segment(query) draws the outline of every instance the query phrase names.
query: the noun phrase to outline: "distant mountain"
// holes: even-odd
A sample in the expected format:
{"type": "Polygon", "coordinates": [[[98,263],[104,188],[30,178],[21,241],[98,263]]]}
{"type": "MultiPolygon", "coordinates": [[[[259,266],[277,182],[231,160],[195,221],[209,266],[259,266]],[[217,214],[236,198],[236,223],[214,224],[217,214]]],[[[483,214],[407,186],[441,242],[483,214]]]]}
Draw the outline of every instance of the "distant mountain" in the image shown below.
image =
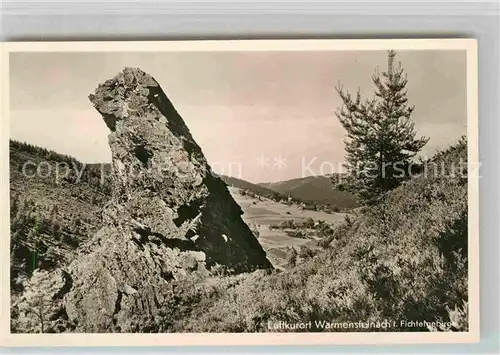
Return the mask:
{"type": "Polygon", "coordinates": [[[272,199],[274,200],[287,199],[288,195],[287,195],[259,185],[251,183],[247,181],[233,177],[222,175],[218,176],[228,185],[245,191],[249,191],[254,193],[255,195],[272,199]]]}
{"type": "Polygon", "coordinates": [[[334,189],[332,184],[327,176],[321,176],[301,178],[271,183],[263,183],[255,184],[238,178],[220,175],[221,179],[225,181],[228,185],[247,191],[253,192],[255,195],[272,199],[276,201],[282,200],[286,200],[290,197],[296,202],[302,202],[313,205],[324,206],[341,209],[357,207],[358,203],[355,197],[350,193],[334,189]]]}
{"type": "Polygon", "coordinates": [[[331,207],[344,208],[350,208],[357,207],[358,203],[356,199],[351,193],[334,189],[334,188],[330,180],[327,176],[309,176],[311,177],[299,178],[279,182],[267,183],[260,183],[258,185],[264,188],[269,189],[288,196],[289,194],[292,198],[304,201],[311,202],[318,204],[330,205],[331,207]]]}

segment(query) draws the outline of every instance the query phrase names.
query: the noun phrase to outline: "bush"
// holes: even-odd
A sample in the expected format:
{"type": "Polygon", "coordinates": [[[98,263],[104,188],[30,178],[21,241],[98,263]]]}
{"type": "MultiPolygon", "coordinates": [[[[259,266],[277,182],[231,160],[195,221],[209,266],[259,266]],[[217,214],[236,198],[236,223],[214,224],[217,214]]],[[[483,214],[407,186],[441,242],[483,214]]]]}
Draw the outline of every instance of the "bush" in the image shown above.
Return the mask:
{"type": "Polygon", "coordinates": [[[317,252],[311,248],[305,245],[301,245],[303,246],[300,246],[298,254],[300,258],[307,259],[311,258],[315,256],[317,252]]]}
{"type": "Polygon", "coordinates": [[[306,204],[304,207],[305,210],[308,210],[317,211],[317,207],[316,204],[306,204]]]}
{"type": "Polygon", "coordinates": [[[289,228],[291,229],[296,228],[296,224],[295,224],[294,220],[290,219],[291,220],[285,220],[280,223],[280,228],[285,229],[289,228]]]}
{"type": "Polygon", "coordinates": [[[308,218],[305,222],[304,220],[303,226],[304,228],[308,228],[311,229],[315,227],[315,223],[313,219],[312,218],[308,218]]]}
{"type": "Polygon", "coordinates": [[[319,221],[315,226],[315,228],[318,233],[318,237],[323,238],[330,236],[333,234],[333,229],[327,223],[323,221],[319,221]]]}
{"type": "Polygon", "coordinates": [[[291,247],[287,252],[287,257],[286,264],[288,268],[292,268],[296,266],[297,258],[298,254],[295,248],[293,247],[291,247]]]}
{"type": "Polygon", "coordinates": [[[290,237],[296,238],[300,238],[303,239],[307,237],[305,232],[302,230],[295,230],[291,231],[286,231],[285,233],[290,237]]]}
{"type": "Polygon", "coordinates": [[[297,226],[294,221],[290,219],[291,220],[284,220],[282,221],[278,224],[271,224],[269,227],[269,229],[293,229],[297,228],[297,226]]]}

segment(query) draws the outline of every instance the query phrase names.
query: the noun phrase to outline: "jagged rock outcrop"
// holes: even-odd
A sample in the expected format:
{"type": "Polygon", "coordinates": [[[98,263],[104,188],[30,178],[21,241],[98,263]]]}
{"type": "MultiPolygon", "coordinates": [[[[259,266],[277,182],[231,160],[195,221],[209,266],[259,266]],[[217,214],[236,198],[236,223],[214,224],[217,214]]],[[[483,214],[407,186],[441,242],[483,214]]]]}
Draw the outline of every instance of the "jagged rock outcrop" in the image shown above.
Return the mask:
{"type": "Polygon", "coordinates": [[[104,225],[87,246],[87,251],[68,267],[72,280],[72,289],[65,297],[65,309],[70,321],[77,323],[79,330],[89,332],[122,331],[157,331],[161,310],[166,305],[171,281],[189,277],[200,278],[210,275],[215,266],[237,273],[272,267],[258,241],[241,218],[242,211],[230,195],[224,182],[214,174],[183,120],[156,81],[140,69],[126,68],[115,77],[98,86],[90,101],[102,116],[110,130],[109,139],[112,155],[112,199],[104,209],[104,225]]]}
{"type": "Polygon", "coordinates": [[[65,311],[63,300],[64,295],[68,292],[71,287],[71,278],[69,274],[61,268],[50,273],[47,270],[34,270],[34,272],[30,279],[24,282],[24,289],[22,294],[11,298],[11,329],[13,332],[48,333],[70,331],[74,329],[74,325],[69,321],[65,311]]]}

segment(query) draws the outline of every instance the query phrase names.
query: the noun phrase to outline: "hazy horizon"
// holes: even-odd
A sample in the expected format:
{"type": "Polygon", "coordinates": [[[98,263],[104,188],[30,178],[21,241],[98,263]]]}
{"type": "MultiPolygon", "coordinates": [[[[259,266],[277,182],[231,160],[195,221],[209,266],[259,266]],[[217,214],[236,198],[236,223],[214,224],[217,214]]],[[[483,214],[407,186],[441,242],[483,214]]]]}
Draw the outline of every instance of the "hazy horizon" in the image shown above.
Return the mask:
{"type": "MultiPolygon", "coordinates": [[[[306,51],[300,52],[237,52],[89,53],[10,53],[10,137],[72,156],[86,163],[110,162],[111,156],[107,141],[108,129],[87,98],[100,83],[114,76],[126,66],[139,67],[154,76],[181,115],[215,171],[256,183],[279,181],[302,177],[304,164],[316,173],[329,164],[339,165],[343,162],[345,133],[334,113],[341,102],[334,88],[339,82],[352,93],[359,88],[364,96],[373,96],[374,87],[370,79],[377,66],[382,72],[387,66],[387,53],[383,51],[306,51]]],[[[455,142],[466,133],[466,51],[428,51],[399,51],[397,56],[408,76],[408,97],[415,110],[412,116],[418,134],[431,137],[421,154],[431,155],[455,142]]]]}

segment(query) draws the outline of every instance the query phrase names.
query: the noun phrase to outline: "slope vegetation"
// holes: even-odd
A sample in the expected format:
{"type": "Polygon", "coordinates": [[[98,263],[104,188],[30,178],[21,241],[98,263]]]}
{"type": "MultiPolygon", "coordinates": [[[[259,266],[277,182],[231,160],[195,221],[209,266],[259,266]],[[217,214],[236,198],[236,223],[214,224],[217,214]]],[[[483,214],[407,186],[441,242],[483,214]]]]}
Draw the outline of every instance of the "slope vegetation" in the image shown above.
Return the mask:
{"type": "Polygon", "coordinates": [[[325,250],[287,271],[270,275],[252,275],[248,278],[221,282],[218,287],[210,286],[211,301],[204,299],[204,304],[193,308],[189,317],[178,324],[176,330],[189,331],[233,332],[288,331],[268,326],[281,321],[291,324],[311,322],[311,327],[304,331],[407,331],[445,330],[464,331],[468,328],[467,287],[467,212],[466,143],[462,141],[425,164],[423,172],[389,194],[384,205],[367,209],[356,220],[348,219],[323,243],[325,250]],[[347,328],[329,328],[324,322],[350,322],[347,328]],[[410,321],[428,322],[411,326],[410,321]],[[389,320],[390,324],[381,327],[383,320],[389,320]],[[220,289],[229,282],[227,289],[220,289]]]}
{"type": "Polygon", "coordinates": [[[108,198],[109,190],[108,182],[101,184],[99,173],[87,167],[72,157],[29,144],[10,140],[10,197],[11,261],[11,281],[14,291],[36,268],[49,270],[68,263],[76,254],[76,250],[89,239],[101,223],[101,207],[108,198]]]}
{"type": "MultiPolygon", "coordinates": [[[[197,280],[171,280],[172,295],[162,309],[164,322],[154,327],[164,332],[231,332],[298,331],[302,330],[268,327],[280,321],[310,323],[312,327],[304,331],[383,331],[468,330],[467,221],[467,180],[464,167],[467,157],[465,140],[427,161],[423,172],[389,194],[383,206],[363,208],[357,218],[350,215],[335,223],[333,231],[317,243],[321,248],[299,250],[298,264],[283,271],[260,271],[232,276],[221,270],[219,275],[197,280]],[[328,322],[350,322],[349,328],[328,328],[328,322]],[[407,321],[425,321],[430,323],[409,327],[407,321]],[[384,328],[376,325],[387,319],[394,322],[384,328]]],[[[13,295],[22,280],[30,276],[34,268],[50,271],[71,261],[101,223],[101,207],[109,191],[98,183],[94,172],[85,173],[77,185],[72,175],[57,183],[52,179],[38,177],[28,178],[22,172],[23,163],[43,159],[54,162],[72,158],[17,142],[11,142],[11,246],[13,295]]],[[[64,284],[65,274],[60,274],[55,279],[64,284]]],[[[46,274],[41,273],[33,275],[43,280],[46,274]]]]}

